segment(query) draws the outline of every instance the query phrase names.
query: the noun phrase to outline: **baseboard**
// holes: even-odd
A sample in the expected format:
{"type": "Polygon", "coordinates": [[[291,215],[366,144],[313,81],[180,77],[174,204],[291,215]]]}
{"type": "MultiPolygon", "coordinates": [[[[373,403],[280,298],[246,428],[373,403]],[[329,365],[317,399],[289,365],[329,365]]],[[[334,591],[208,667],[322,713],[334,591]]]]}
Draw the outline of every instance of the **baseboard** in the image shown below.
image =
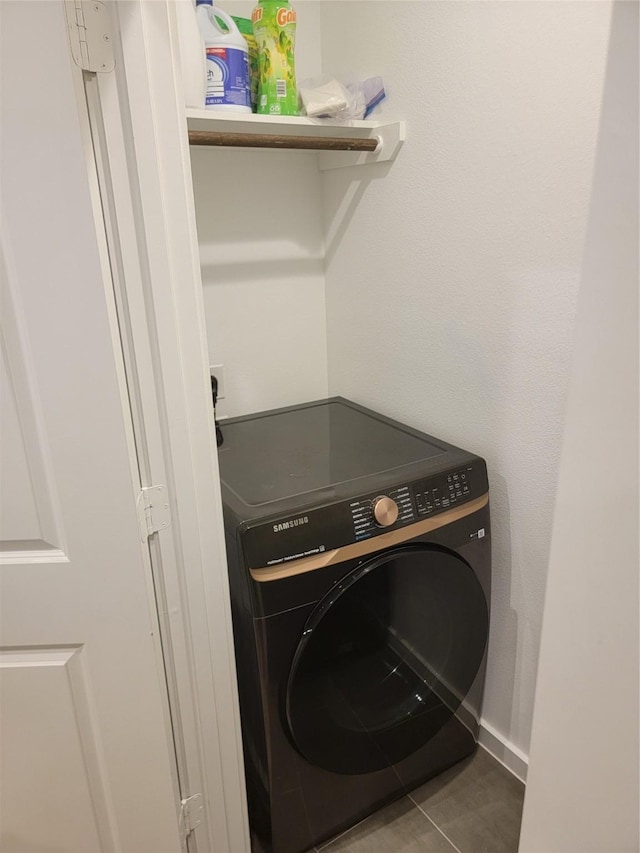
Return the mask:
{"type": "Polygon", "coordinates": [[[486,721],[486,720],[481,719],[480,724],[479,741],[480,745],[522,782],[526,784],[526,779],[528,767],[528,756],[501,735],[486,721]]]}

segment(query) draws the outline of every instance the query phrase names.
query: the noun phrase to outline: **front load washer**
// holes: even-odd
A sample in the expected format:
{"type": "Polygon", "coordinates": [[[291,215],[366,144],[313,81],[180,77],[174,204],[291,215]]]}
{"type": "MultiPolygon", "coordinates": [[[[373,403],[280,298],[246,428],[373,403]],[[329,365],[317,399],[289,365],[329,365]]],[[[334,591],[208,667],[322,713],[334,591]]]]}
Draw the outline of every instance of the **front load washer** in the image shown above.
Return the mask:
{"type": "Polygon", "coordinates": [[[476,747],[485,670],[490,598],[490,541],[489,488],[484,460],[339,397],[224,421],[224,441],[219,453],[250,822],[253,850],[295,853],[312,848],[470,754],[476,747]]]}

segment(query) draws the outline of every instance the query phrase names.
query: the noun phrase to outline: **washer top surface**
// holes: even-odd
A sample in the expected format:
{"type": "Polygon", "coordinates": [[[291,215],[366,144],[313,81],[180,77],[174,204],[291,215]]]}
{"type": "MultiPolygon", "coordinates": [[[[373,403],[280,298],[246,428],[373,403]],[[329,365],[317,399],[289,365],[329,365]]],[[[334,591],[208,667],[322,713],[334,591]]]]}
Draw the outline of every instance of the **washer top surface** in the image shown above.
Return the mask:
{"type": "Polygon", "coordinates": [[[446,453],[448,446],[340,398],[334,398],[320,402],[222,421],[224,441],[219,453],[221,480],[245,505],[255,507],[296,497],[421,463],[446,453]]]}
{"type": "Polygon", "coordinates": [[[315,405],[270,413],[222,426],[225,440],[220,456],[223,479],[247,505],[256,506],[300,495],[417,463],[442,453],[443,449],[426,438],[420,438],[371,414],[352,407],[346,401],[333,399],[315,405]]]}

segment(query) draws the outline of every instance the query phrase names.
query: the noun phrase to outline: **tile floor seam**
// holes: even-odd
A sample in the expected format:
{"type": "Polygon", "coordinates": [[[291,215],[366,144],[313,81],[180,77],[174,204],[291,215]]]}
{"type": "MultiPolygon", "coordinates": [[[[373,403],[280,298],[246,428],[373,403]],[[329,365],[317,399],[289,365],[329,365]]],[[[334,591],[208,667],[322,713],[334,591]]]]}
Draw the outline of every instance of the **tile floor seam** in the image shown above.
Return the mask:
{"type": "Polygon", "coordinates": [[[447,835],[435,822],[419,804],[414,800],[410,794],[408,794],[407,797],[413,804],[422,814],[436,829],[454,849],[458,853],[463,853],[457,846],[447,835]]]}
{"type": "MultiPolygon", "coordinates": [[[[318,853],[328,848],[341,838],[357,828],[359,826],[375,816],[378,812],[377,811],[369,814],[357,823],[349,827],[342,832],[314,849],[318,853]]],[[[406,799],[409,799],[408,795],[406,799]]]]}

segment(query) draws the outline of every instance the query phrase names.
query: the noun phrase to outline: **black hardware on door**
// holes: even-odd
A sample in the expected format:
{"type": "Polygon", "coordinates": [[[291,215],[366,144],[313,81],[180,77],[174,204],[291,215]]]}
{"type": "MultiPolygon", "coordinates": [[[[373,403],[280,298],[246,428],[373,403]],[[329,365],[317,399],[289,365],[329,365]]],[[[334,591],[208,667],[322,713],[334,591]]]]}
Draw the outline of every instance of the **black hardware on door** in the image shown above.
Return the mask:
{"type": "MultiPolygon", "coordinates": [[[[214,414],[218,395],[218,383],[217,378],[213,375],[211,375],[211,383],[212,397],[214,409],[214,414]]],[[[216,442],[218,448],[222,445],[224,440],[221,428],[216,418],[215,420],[216,442]]]]}

